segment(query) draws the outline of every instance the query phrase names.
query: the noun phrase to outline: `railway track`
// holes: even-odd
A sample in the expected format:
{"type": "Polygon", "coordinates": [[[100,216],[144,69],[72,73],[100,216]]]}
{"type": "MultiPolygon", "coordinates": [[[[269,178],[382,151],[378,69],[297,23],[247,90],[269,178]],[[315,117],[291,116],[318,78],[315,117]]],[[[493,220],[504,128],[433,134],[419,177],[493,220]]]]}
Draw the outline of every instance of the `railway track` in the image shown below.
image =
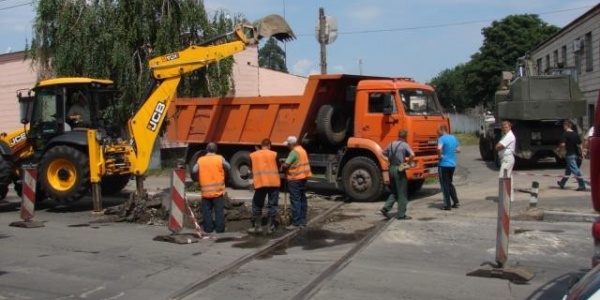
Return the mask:
{"type": "MultiPolygon", "coordinates": [[[[254,251],[243,256],[231,263],[213,272],[208,276],[172,294],[168,299],[175,300],[198,299],[209,299],[225,295],[229,298],[252,299],[309,299],[316,294],[327,281],[332,278],[350,262],[353,257],[372,242],[388,225],[392,221],[384,222],[376,222],[373,226],[354,234],[334,237],[328,241],[332,243],[338,238],[338,244],[334,246],[316,247],[307,246],[316,238],[323,238],[323,232],[320,228],[346,205],[342,202],[334,205],[310,221],[306,229],[299,229],[288,232],[254,251]],[[292,255],[280,255],[284,251],[303,245],[312,252],[300,251],[292,251],[292,255]]],[[[328,243],[327,238],[322,243],[328,243]]]]}

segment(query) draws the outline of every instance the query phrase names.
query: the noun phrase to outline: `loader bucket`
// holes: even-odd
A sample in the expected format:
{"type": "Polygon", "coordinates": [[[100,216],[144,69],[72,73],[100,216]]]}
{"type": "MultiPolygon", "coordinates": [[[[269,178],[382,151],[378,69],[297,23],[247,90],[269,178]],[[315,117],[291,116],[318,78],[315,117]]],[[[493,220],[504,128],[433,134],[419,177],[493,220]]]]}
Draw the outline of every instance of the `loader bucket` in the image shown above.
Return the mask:
{"type": "Polygon", "coordinates": [[[280,41],[290,41],[295,39],[296,37],[288,24],[283,17],[273,14],[265,17],[254,22],[253,24],[256,29],[258,39],[265,37],[273,37],[280,41]]]}

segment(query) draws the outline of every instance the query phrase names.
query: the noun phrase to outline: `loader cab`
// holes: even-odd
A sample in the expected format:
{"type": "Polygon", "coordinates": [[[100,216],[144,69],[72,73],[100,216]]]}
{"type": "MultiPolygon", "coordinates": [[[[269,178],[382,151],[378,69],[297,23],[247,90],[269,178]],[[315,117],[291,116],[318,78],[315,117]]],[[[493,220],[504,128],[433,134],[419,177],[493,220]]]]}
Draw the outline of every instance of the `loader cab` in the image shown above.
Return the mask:
{"type": "Polygon", "coordinates": [[[86,132],[88,128],[98,129],[107,125],[103,115],[111,104],[110,100],[116,91],[112,86],[112,81],[83,78],[61,78],[42,81],[29,93],[20,93],[19,102],[27,102],[25,98],[34,95],[32,101],[22,109],[23,123],[30,125],[28,137],[36,151],[43,150],[50,141],[60,136],[60,141],[67,143],[73,143],[87,146],[87,136],[86,132]]]}

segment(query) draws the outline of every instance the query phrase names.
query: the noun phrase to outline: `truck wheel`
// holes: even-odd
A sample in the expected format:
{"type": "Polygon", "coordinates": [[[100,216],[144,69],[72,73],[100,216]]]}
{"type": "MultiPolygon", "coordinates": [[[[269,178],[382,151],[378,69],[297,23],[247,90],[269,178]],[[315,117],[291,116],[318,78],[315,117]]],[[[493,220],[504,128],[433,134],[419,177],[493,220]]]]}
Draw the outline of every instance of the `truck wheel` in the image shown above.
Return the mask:
{"type": "Polygon", "coordinates": [[[340,107],[326,104],[321,106],[318,112],[316,126],[317,133],[321,139],[328,141],[331,145],[337,145],[343,142],[347,135],[349,124],[349,118],[346,117],[343,111],[340,107]]]}
{"type": "Polygon", "coordinates": [[[0,156],[0,200],[4,199],[6,196],[8,192],[8,188],[10,184],[12,181],[12,164],[7,160],[4,157],[0,156]]]}
{"type": "Polygon", "coordinates": [[[425,180],[423,179],[419,179],[421,180],[414,180],[408,181],[408,194],[411,195],[417,192],[421,189],[423,185],[425,180]]]}
{"type": "Polygon", "coordinates": [[[81,151],[69,146],[60,145],[49,149],[43,156],[40,163],[39,181],[43,190],[49,197],[61,202],[73,202],[79,200],[87,194],[90,186],[90,168],[88,162],[88,157],[81,151]]]}
{"type": "Polygon", "coordinates": [[[106,196],[114,195],[118,193],[130,182],[131,177],[128,173],[128,175],[112,175],[103,177],[101,183],[100,183],[102,195],[108,195],[106,196]]]}
{"type": "Polygon", "coordinates": [[[231,168],[229,172],[229,175],[232,187],[238,189],[244,189],[249,187],[251,183],[251,162],[249,154],[251,154],[247,151],[238,151],[231,157],[230,164],[231,168]]]}
{"type": "Polygon", "coordinates": [[[493,160],[494,151],[493,150],[489,144],[488,140],[483,137],[479,139],[479,149],[481,158],[485,161],[489,161],[493,160]]]}
{"type": "Polygon", "coordinates": [[[188,162],[188,170],[190,177],[193,182],[198,183],[199,181],[198,173],[197,172],[193,172],[193,168],[196,163],[197,165],[198,158],[205,155],[207,153],[205,150],[201,150],[194,153],[191,158],[188,162]]]}
{"type": "Polygon", "coordinates": [[[369,202],[381,200],[384,190],[383,178],[380,169],[374,161],[366,157],[354,157],[343,167],[342,176],[342,185],[345,192],[352,200],[363,202],[369,202]]]}

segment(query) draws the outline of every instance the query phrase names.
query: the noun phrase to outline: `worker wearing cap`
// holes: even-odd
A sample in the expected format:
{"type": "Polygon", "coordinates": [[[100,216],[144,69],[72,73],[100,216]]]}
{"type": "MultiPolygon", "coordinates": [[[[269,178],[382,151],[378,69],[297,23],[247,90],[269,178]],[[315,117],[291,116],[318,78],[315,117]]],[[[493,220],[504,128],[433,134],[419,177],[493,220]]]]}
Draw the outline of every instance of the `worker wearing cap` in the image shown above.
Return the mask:
{"type": "Polygon", "coordinates": [[[282,166],[282,170],[286,172],[286,177],[288,189],[289,189],[292,212],[292,224],[286,228],[290,230],[306,226],[307,222],[307,209],[306,186],[308,179],[312,176],[307,153],[303,147],[298,144],[297,136],[289,136],[284,143],[291,150],[285,162],[282,166]]]}
{"type": "Polygon", "coordinates": [[[262,233],[262,212],[267,195],[268,197],[268,205],[269,211],[268,215],[267,232],[272,233],[275,227],[275,220],[277,215],[279,192],[281,181],[277,164],[277,153],[271,150],[271,140],[267,138],[262,140],[260,149],[250,154],[251,164],[253,179],[253,184],[255,191],[252,201],[252,227],[248,229],[249,233],[262,233]]]}
{"type": "Polygon", "coordinates": [[[202,211],[202,226],[205,233],[211,233],[214,231],[221,233],[225,231],[224,209],[225,177],[225,172],[230,169],[229,163],[220,155],[216,154],[217,150],[217,144],[210,142],[206,148],[207,154],[197,159],[197,164],[193,167],[193,172],[198,172],[199,183],[201,191],[202,201],[201,209],[202,211]]]}

